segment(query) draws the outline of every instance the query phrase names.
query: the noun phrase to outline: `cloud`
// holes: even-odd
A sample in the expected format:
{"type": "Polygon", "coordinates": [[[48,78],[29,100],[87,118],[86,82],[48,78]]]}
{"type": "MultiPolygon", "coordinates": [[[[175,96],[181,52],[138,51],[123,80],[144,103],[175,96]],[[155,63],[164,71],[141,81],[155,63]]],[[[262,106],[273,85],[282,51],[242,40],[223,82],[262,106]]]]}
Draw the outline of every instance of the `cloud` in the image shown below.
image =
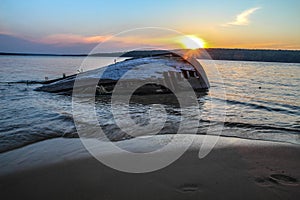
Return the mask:
{"type": "Polygon", "coordinates": [[[28,53],[44,53],[65,54],[78,54],[89,53],[95,46],[95,44],[91,44],[87,43],[83,44],[74,44],[62,45],[52,44],[40,43],[36,41],[34,41],[21,37],[11,35],[1,34],[0,35],[0,52],[7,52],[28,53]]]}
{"type": "Polygon", "coordinates": [[[49,35],[38,40],[37,42],[47,44],[86,44],[97,43],[102,42],[112,36],[85,36],[73,34],[56,34],[54,35],[49,35]]]}
{"type": "Polygon", "coordinates": [[[82,44],[95,44],[106,41],[108,43],[117,42],[127,44],[131,44],[150,43],[151,41],[151,37],[149,38],[145,37],[141,37],[137,35],[131,36],[125,36],[107,35],[87,36],[80,35],[76,34],[54,34],[52,35],[48,35],[41,38],[29,38],[30,41],[45,44],[63,45],[82,44]]]}
{"type": "Polygon", "coordinates": [[[249,19],[250,15],[254,13],[257,10],[262,8],[259,7],[254,7],[256,8],[251,8],[244,11],[236,16],[235,21],[230,22],[223,25],[224,26],[236,25],[239,26],[244,26],[249,24],[249,19]]]}

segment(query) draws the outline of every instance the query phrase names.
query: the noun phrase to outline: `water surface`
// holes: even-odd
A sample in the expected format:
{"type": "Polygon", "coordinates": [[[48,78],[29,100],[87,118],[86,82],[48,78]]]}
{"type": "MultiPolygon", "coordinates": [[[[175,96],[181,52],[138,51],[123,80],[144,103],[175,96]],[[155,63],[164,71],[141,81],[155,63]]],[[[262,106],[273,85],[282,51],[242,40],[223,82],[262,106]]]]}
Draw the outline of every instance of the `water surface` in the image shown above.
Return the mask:
{"type": "MultiPolygon", "coordinates": [[[[300,144],[300,94],[299,90],[300,80],[300,64],[229,61],[213,61],[224,80],[213,79],[208,75],[212,88],[219,87],[224,84],[226,91],[226,98],[210,97],[210,93],[202,95],[198,99],[202,113],[198,130],[198,134],[205,134],[208,129],[214,130],[216,124],[216,133],[218,129],[217,123],[224,122],[224,127],[222,135],[253,139],[281,141],[300,144]],[[226,110],[226,118],[211,117],[209,113],[212,107],[221,110],[226,110]]],[[[36,56],[0,56],[0,101],[1,105],[0,116],[0,152],[19,147],[31,143],[55,137],[68,137],[77,135],[72,116],[72,97],[42,92],[34,91],[38,84],[25,84],[7,83],[28,80],[44,80],[45,76],[50,79],[61,77],[63,73],[69,75],[77,72],[84,58],[80,57],[36,56]]],[[[99,123],[111,140],[120,140],[128,138],[116,128],[110,109],[110,103],[107,97],[97,98],[96,107],[99,123]]],[[[161,134],[175,134],[181,119],[179,108],[171,104],[166,104],[165,107],[168,112],[168,120],[161,134]]],[[[138,124],[148,122],[145,118],[151,106],[133,102],[131,106],[131,114],[138,124]]],[[[82,67],[84,71],[114,63],[114,58],[98,58],[94,57],[82,67]]],[[[203,61],[203,65],[212,61],[203,61]]],[[[149,96],[148,98],[156,98],[149,96]]]]}

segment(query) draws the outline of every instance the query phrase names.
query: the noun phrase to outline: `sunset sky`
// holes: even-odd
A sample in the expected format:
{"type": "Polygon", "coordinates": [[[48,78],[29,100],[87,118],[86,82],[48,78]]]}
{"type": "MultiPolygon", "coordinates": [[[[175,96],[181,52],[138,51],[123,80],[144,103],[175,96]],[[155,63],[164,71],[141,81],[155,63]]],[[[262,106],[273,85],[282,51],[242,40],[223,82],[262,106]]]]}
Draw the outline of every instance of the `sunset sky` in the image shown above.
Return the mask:
{"type": "MultiPolygon", "coordinates": [[[[205,42],[205,47],[220,48],[248,48],[271,49],[300,49],[300,0],[212,0],[182,1],[170,0],[158,1],[148,0],[126,1],[116,0],[96,1],[89,0],[85,1],[59,0],[0,0],[0,51],[4,52],[79,53],[86,53],[100,42],[108,39],[112,36],[126,30],[145,27],[160,27],[164,29],[170,29],[199,38],[205,42]]],[[[160,40],[153,40],[151,32],[143,31],[143,40],[131,34],[106,46],[107,51],[118,51],[118,44],[122,46],[129,46],[137,42],[156,43],[160,40]]],[[[166,33],[159,42],[166,40],[166,33]]]]}

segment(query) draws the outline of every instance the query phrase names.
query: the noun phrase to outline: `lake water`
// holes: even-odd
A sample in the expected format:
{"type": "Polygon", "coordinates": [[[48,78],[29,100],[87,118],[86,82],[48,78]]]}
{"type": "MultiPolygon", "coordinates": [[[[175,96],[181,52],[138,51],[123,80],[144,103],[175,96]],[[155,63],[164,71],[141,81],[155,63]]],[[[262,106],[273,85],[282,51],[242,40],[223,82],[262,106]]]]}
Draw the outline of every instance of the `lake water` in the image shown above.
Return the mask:
{"type": "MultiPolygon", "coordinates": [[[[253,139],[281,141],[300,144],[300,64],[274,63],[231,61],[213,61],[222,76],[224,82],[213,79],[208,75],[212,88],[225,84],[226,97],[210,99],[210,93],[200,96],[198,100],[202,110],[198,134],[205,134],[208,127],[213,129],[214,125],[223,122],[224,127],[221,135],[253,139]],[[209,112],[212,107],[219,107],[226,110],[226,118],[210,118],[209,112]]],[[[9,150],[42,140],[57,137],[71,137],[77,135],[72,116],[72,97],[37,91],[33,90],[41,85],[36,84],[16,83],[10,83],[26,80],[44,80],[45,76],[50,79],[61,77],[63,73],[70,75],[76,73],[85,57],[39,56],[0,56],[0,103],[1,107],[0,114],[0,152],[9,150]]],[[[114,123],[113,117],[110,112],[110,103],[106,97],[99,97],[96,103],[96,108],[100,125],[106,132],[110,139],[117,140],[127,139],[123,133],[119,132],[114,123]]],[[[165,105],[168,115],[169,123],[161,134],[169,134],[176,133],[176,127],[180,121],[176,107],[169,105],[165,105]]],[[[82,67],[84,71],[113,63],[114,58],[98,58],[94,57],[82,67]]],[[[141,104],[133,104],[131,110],[133,116],[138,120],[143,120],[141,113],[146,113],[149,106],[141,104]]]]}

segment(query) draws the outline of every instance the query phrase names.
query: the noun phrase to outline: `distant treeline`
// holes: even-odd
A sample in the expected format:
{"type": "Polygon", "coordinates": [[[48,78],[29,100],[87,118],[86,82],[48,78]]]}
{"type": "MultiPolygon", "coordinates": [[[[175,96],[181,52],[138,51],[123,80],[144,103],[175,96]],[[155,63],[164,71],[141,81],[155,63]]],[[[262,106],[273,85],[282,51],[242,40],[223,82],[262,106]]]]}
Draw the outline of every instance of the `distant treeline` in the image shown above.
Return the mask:
{"type": "MultiPolygon", "coordinates": [[[[201,49],[197,50],[193,50],[193,55],[198,58],[201,59],[227,60],[244,61],[250,61],[273,62],[298,63],[300,63],[300,50],[268,50],[246,49],[230,49],[210,48],[204,49],[206,50],[201,49]]],[[[146,50],[142,51],[121,52],[111,53],[102,53],[94,54],[91,56],[114,57],[139,57],[154,56],[170,54],[170,51],[162,50],[146,50]]],[[[0,55],[11,55],[34,56],[87,56],[87,54],[37,54],[15,53],[1,53],[0,51],[0,55]]],[[[177,53],[184,54],[189,52],[191,50],[174,50],[171,54],[177,53]]]]}
{"type": "Polygon", "coordinates": [[[208,55],[209,53],[212,58],[212,59],[219,60],[237,60],[252,61],[273,62],[297,63],[300,63],[300,51],[292,50],[263,50],[241,49],[207,49],[208,55]]]}
{"type": "MultiPolygon", "coordinates": [[[[226,60],[243,61],[251,61],[272,62],[298,63],[300,63],[300,50],[266,50],[244,49],[225,49],[209,48],[204,50],[203,49],[195,50],[192,54],[196,57],[200,59],[226,60]]],[[[121,56],[126,57],[137,57],[150,56],[161,55],[170,53],[169,51],[157,50],[151,51],[134,51],[126,53],[121,56]]],[[[189,50],[175,50],[171,53],[176,53],[185,54],[185,53],[189,54],[189,50]]]]}

